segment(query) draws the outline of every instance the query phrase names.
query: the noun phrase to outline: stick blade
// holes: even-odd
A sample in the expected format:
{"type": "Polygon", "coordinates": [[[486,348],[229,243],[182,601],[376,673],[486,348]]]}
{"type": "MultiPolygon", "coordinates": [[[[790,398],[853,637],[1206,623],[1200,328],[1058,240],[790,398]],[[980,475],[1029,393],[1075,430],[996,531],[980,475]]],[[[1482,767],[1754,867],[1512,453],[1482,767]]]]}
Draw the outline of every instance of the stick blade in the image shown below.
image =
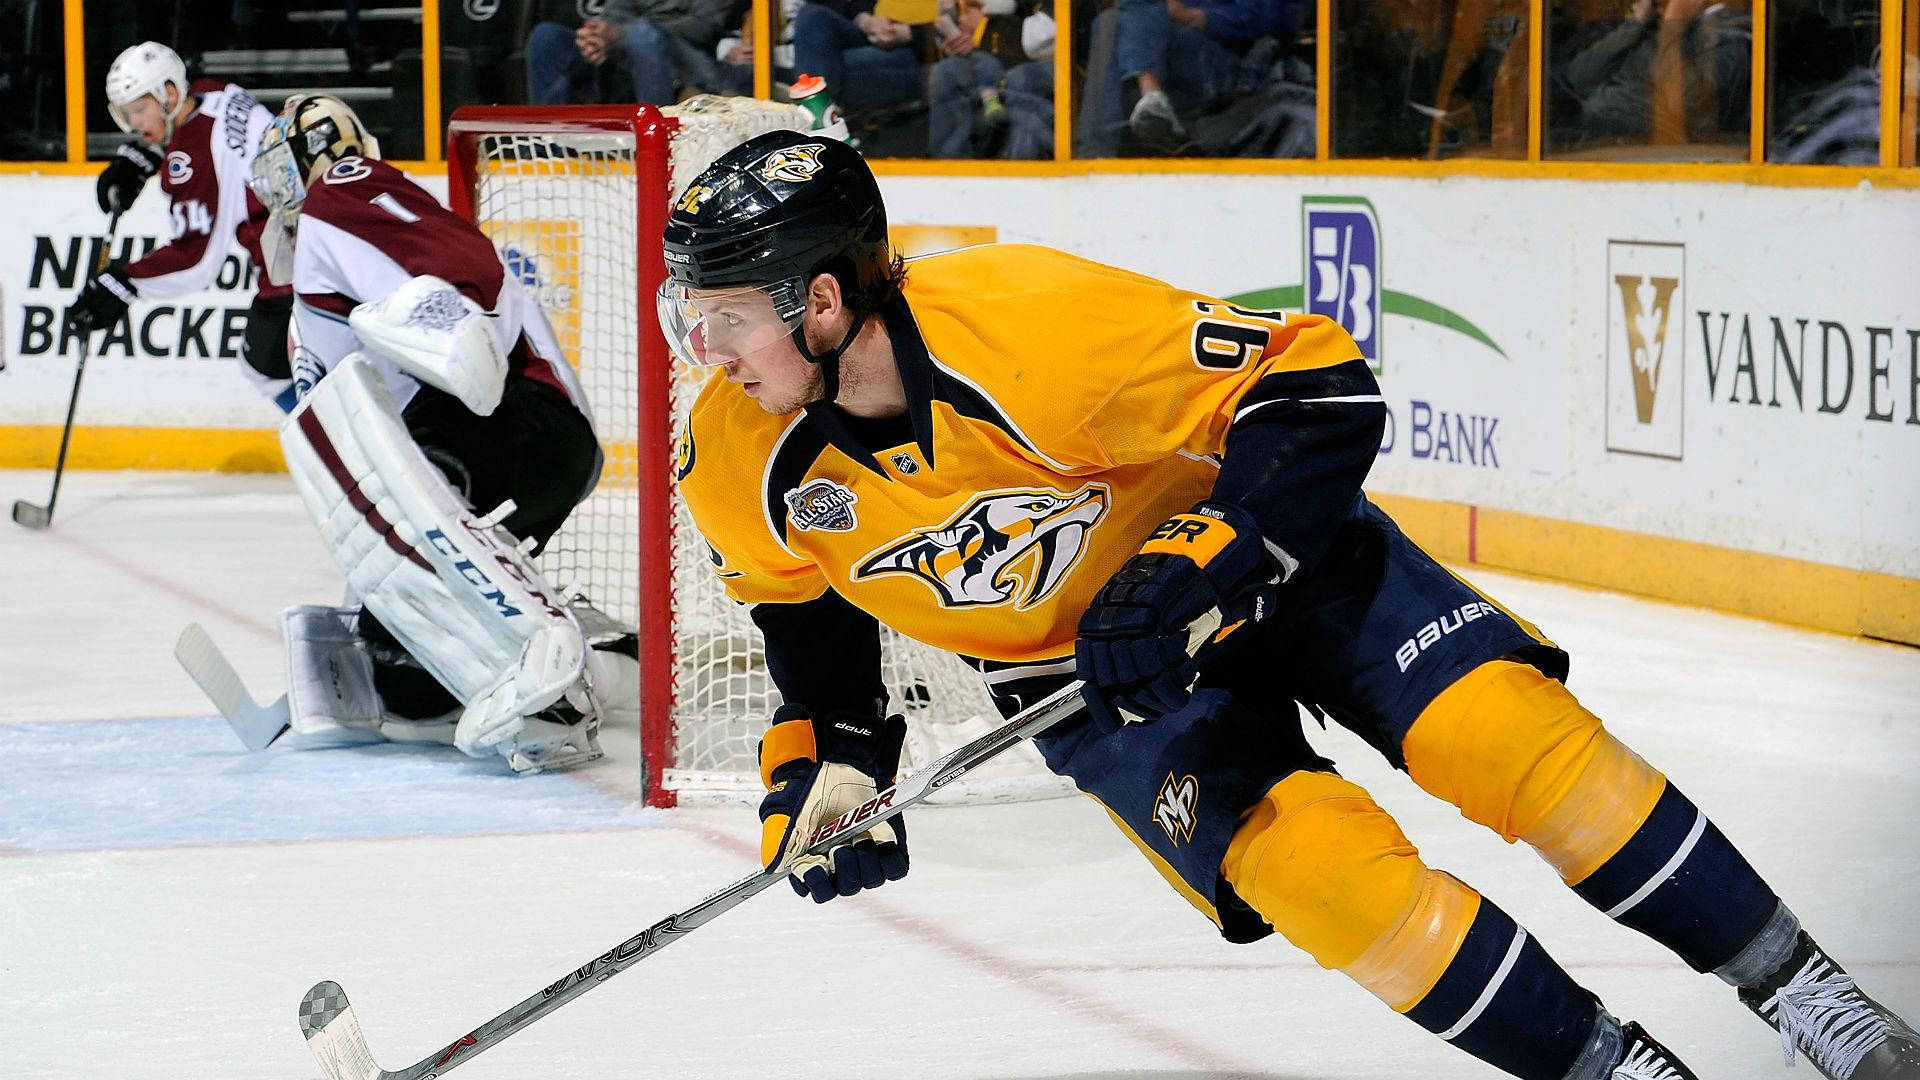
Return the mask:
{"type": "Polygon", "coordinates": [[[362,1030],[343,988],[331,980],[318,983],[307,991],[301,1000],[298,1016],[300,1028],[310,1050],[330,1080],[377,1080],[385,1074],[373,1061],[362,1030]]]}
{"type": "Polygon", "coordinates": [[[49,509],[23,500],[16,500],[12,507],[12,518],[17,525],[34,530],[44,530],[50,525],[51,517],[49,509]]]}
{"type": "Polygon", "coordinates": [[[288,730],[292,719],[285,695],[269,706],[260,706],[252,698],[234,668],[208,634],[196,623],[190,623],[180,632],[174,652],[176,659],[233,728],[237,735],[250,751],[262,751],[288,730]]]}

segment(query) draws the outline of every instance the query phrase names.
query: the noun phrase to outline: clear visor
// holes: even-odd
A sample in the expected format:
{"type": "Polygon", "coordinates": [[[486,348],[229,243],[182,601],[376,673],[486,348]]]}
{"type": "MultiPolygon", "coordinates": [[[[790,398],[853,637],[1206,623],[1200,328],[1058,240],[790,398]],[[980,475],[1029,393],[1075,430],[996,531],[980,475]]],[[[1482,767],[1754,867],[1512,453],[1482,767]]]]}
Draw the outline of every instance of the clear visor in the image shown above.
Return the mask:
{"type": "MultiPolygon", "coordinates": [[[[165,112],[165,89],[168,84],[164,84],[149,91],[144,91],[123,103],[110,100],[108,106],[110,116],[123,133],[135,134],[135,127],[128,112],[129,108],[150,100],[152,108],[165,112]]],[[[167,117],[165,125],[168,133],[166,141],[170,141],[173,125],[171,117],[167,117]]]]}
{"type": "Polygon", "coordinates": [[[656,295],[659,324],[670,347],[680,361],[695,366],[721,365],[752,356],[788,339],[801,322],[805,309],[799,306],[790,319],[781,318],[767,286],[720,289],[692,289],[670,279],[662,284],[656,295]]]}
{"type": "MultiPolygon", "coordinates": [[[[260,150],[253,160],[248,185],[256,197],[268,209],[279,214],[291,224],[290,218],[304,200],[305,185],[294,157],[292,145],[285,139],[283,130],[283,137],[260,150]]],[[[274,121],[276,126],[286,124],[285,119],[274,121]]]]}

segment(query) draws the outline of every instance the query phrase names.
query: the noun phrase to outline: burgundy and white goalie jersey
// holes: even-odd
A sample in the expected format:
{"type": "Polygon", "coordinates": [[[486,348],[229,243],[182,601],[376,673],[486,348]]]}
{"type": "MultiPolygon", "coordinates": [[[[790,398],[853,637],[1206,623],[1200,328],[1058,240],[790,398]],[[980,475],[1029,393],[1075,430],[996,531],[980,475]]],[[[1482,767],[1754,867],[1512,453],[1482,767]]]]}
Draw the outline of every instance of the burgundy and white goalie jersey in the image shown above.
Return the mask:
{"type": "Polygon", "coordinates": [[[543,311],[502,262],[490,241],[471,223],[446,209],[429,193],[384,161],[351,156],[334,163],[309,189],[301,209],[294,258],[295,319],[302,347],[294,362],[296,382],[310,385],[352,351],[368,352],[402,410],[422,384],[364,346],[346,320],[354,306],[383,299],[409,280],[429,273],[443,279],[488,312],[509,364],[508,379],[525,378],[557,388],[591,421],[589,404],[543,311]]]}
{"type": "MultiPolygon", "coordinates": [[[[267,212],[248,188],[248,179],[262,133],[274,114],[239,86],[200,79],[190,88],[198,98],[198,111],[177,127],[165,150],[160,170],[161,188],[169,200],[172,238],[126,268],[142,299],[168,300],[210,287],[235,241],[249,253],[256,268],[264,267],[260,238],[267,212]]],[[[284,296],[289,288],[272,284],[262,271],[258,283],[258,297],[284,296]]]]}

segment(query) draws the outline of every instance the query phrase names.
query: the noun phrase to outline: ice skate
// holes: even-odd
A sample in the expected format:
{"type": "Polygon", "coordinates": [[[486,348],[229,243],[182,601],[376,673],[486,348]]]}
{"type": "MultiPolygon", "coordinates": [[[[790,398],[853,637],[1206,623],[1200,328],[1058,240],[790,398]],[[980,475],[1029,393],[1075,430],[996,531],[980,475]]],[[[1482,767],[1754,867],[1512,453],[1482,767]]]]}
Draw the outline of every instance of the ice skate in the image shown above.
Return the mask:
{"type": "Polygon", "coordinates": [[[1789,959],[1769,978],[1756,985],[1739,989],[1740,1000],[1780,1033],[1782,1051],[1789,1066],[1802,1054],[1829,1080],[1920,1080],[1920,1036],[1902,1019],[1860,990],[1851,978],[1803,930],[1789,959]]]}

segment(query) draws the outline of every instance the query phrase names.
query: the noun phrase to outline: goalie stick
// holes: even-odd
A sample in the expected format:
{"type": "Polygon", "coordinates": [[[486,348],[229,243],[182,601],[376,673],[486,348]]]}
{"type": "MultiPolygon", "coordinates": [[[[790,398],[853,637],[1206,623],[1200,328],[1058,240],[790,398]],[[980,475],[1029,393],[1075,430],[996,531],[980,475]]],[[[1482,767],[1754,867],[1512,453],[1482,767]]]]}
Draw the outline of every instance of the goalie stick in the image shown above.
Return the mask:
{"type": "Polygon", "coordinates": [[[287,693],[265,706],[257,704],[227,657],[198,624],[189,623],[176,640],[175,658],[227,721],[249,751],[262,751],[275,744],[296,749],[311,749],[363,744],[369,740],[384,739],[388,742],[451,745],[456,722],[383,722],[373,725],[366,733],[295,731],[286,740],[293,723],[292,707],[287,693]]]}
{"type": "MultiPolygon", "coordinates": [[[[12,519],[18,524],[31,530],[44,530],[50,526],[68,452],[82,380],[87,363],[91,331],[80,336],[79,354],[61,439],[48,503],[44,506],[17,499],[12,506],[12,519]]],[[[112,212],[106,236],[91,272],[97,276],[108,261],[122,212],[117,208],[112,212]]]]}
{"type": "Polygon", "coordinates": [[[386,1071],[375,1064],[360,1024],[344,991],[336,981],[320,981],[301,1000],[298,1017],[303,1036],[329,1080],[429,1080],[440,1076],[784,878],[792,861],[806,855],[823,854],[834,841],[851,838],[901,814],[905,809],[1011,747],[1065,719],[1081,705],[1077,680],[983,735],[920,768],[866,802],[813,830],[807,850],[767,870],[755,871],[679,913],[670,915],[574,970],[430,1056],[400,1071],[386,1071]]]}
{"type": "Polygon", "coordinates": [[[237,672],[208,634],[196,623],[189,623],[180,633],[174,650],[176,659],[216,707],[250,751],[264,750],[288,731],[291,725],[291,711],[285,693],[270,705],[262,706],[254,701],[237,672]]]}

